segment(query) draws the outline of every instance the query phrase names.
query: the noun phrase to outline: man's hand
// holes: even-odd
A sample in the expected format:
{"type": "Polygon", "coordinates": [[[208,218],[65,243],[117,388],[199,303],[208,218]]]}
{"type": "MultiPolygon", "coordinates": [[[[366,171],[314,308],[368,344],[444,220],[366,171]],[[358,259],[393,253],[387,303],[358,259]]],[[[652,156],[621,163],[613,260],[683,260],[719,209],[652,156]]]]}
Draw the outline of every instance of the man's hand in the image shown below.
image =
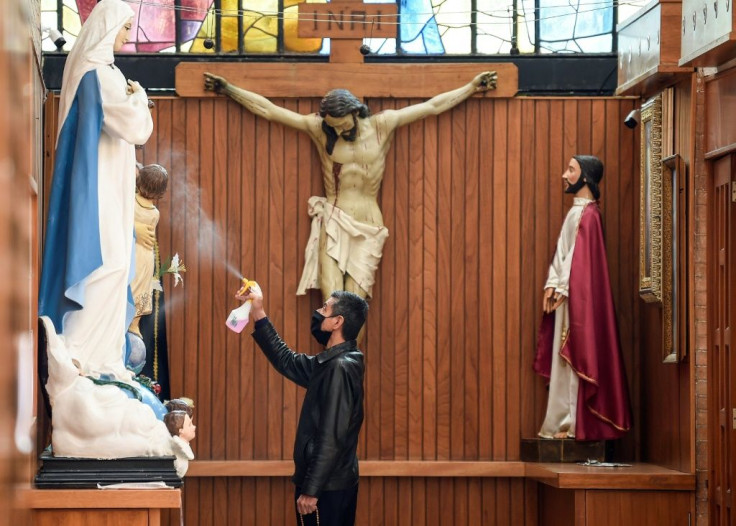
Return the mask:
{"type": "Polygon", "coordinates": [[[242,295],[236,294],[235,298],[244,302],[247,301],[252,301],[250,315],[254,322],[266,317],[266,314],[263,305],[263,296],[259,286],[257,290],[249,289],[242,295]]]}
{"type": "Polygon", "coordinates": [[[318,499],[315,497],[303,494],[301,494],[298,498],[296,502],[297,510],[300,514],[305,515],[313,513],[317,510],[317,505],[318,499]]]}
{"type": "Polygon", "coordinates": [[[204,72],[205,82],[205,91],[214,91],[215,93],[222,94],[228,85],[227,80],[222,77],[217,76],[210,73],[204,72]]]}
{"type": "Polygon", "coordinates": [[[152,225],[144,224],[146,223],[135,222],[136,243],[141,245],[145,248],[149,249],[153,249],[155,241],[155,229],[152,225]]]}
{"type": "Polygon", "coordinates": [[[476,89],[476,92],[484,92],[490,90],[495,90],[497,83],[497,73],[494,71],[488,71],[481,73],[474,78],[472,82],[476,89]]]}

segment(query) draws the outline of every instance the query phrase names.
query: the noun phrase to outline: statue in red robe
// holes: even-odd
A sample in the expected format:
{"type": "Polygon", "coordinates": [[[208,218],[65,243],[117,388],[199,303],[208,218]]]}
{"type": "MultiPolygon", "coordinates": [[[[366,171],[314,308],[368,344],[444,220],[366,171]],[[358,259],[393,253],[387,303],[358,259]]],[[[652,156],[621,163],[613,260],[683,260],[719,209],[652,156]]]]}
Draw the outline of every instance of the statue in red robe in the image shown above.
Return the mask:
{"type": "Polygon", "coordinates": [[[600,211],[597,202],[600,195],[598,186],[603,174],[603,164],[596,157],[579,155],[572,157],[563,178],[567,186],[566,192],[575,195],[574,203],[565,220],[550,268],[543,299],[544,315],[539,333],[534,370],[549,381],[550,390],[545,418],[538,435],[544,438],[574,438],[578,440],[609,440],[621,437],[631,427],[631,410],[610,284],[600,211]]]}

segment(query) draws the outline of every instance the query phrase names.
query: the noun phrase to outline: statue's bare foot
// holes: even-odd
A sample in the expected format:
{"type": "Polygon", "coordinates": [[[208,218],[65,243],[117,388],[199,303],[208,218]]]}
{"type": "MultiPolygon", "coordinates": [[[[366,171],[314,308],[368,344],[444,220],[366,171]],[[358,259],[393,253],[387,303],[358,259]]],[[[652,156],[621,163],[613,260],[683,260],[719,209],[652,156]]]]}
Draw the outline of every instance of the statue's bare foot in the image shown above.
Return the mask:
{"type": "Polygon", "coordinates": [[[558,432],[553,435],[555,439],[563,439],[568,438],[568,434],[567,431],[560,431],[562,432],[558,432]]]}

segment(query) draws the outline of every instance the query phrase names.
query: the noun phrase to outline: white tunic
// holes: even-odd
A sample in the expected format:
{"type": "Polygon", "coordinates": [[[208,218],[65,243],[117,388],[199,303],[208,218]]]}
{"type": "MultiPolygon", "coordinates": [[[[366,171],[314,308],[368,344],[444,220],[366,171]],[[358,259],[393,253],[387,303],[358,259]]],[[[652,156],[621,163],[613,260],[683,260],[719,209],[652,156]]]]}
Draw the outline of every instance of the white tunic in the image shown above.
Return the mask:
{"type": "MultiPolygon", "coordinates": [[[[552,362],[547,410],[544,421],[538,434],[544,438],[553,438],[554,434],[564,432],[571,438],[575,436],[575,428],[579,379],[568,363],[559,354],[569,329],[569,315],[568,304],[565,300],[555,311],[555,323],[552,362]]],[[[580,220],[585,206],[594,201],[577,197],[567,215],[561,230],[553,260],[550,266],[545,289],[554,288],[556,293],[569,297],[569,284],[571,264],[580,220]]]]}

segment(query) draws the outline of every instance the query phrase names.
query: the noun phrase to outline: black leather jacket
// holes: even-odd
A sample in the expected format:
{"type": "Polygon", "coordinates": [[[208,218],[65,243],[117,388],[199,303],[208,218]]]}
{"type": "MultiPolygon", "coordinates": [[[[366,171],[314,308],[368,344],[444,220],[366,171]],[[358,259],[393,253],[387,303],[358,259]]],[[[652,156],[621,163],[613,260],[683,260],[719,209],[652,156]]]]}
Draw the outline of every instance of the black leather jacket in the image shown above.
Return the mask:
{"type": "Polygon", "coordinates": [[[282,340],[271,323],[266,319],[256,322],[253,337],[273,366],[284,376],[307,389],[298,425],[294,449],[295,473],[292,480],[303,494],[318,497],[322,491],[347,489],[358,483],[358,461],[356,452],[359,431],[363,421],[363,388],[364,366],[363,354],[359,351],[355,339],[332,347],[315,356],[293,352],[282,340]]]}

